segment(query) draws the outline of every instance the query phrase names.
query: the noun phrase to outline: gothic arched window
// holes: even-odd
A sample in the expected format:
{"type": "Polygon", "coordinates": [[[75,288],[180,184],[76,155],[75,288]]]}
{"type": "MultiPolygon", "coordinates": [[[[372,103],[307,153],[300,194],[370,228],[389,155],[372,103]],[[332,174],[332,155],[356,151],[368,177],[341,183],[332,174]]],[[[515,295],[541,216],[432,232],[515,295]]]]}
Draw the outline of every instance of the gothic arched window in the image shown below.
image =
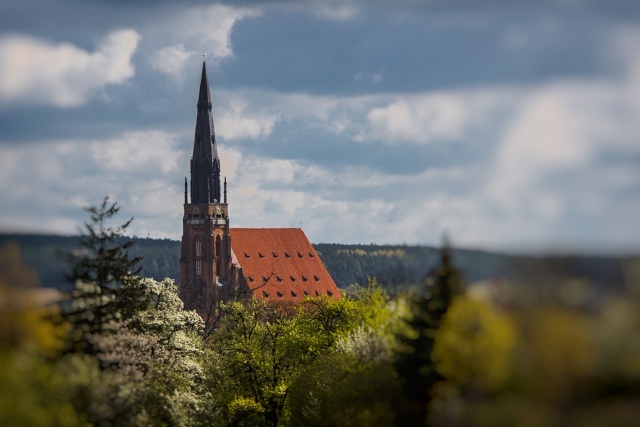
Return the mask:
{"type": "Polygon", "coordinates": [[[196,260],[196,276],[201,276],[202,274],[202,261],[200,260],[196,260]]]}
{"type": "Polygon", "coordinates": [[[201,242],[200,240],[196,240],[195,246],[196,250],[196,256],[202,256],[202,247],[201,242]]]}

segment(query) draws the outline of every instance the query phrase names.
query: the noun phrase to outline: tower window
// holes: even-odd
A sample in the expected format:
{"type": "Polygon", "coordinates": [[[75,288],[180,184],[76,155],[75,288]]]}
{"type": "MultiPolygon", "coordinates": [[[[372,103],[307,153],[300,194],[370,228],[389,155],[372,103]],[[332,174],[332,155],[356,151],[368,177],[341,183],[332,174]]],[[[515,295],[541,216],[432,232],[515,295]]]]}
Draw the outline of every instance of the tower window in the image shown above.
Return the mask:
{"type": "Polygon", "coordinates": [[[197,240],[195,244],[196,252],[196,256],[202,256],[202,245],[200,240],[197,240]]]}
{"type": "Polygon", "coordinates": [[[196,276],[201,276],[202,274],[202,261],[200,260],[196,260],[196,276]]]}

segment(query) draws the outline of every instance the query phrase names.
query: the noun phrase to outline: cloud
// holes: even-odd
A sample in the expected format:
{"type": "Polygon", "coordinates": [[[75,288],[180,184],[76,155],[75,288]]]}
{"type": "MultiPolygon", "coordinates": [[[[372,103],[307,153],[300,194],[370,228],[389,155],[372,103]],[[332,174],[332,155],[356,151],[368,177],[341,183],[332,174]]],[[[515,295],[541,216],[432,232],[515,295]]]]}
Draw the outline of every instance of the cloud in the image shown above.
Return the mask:
{"type": "Polygon", "coordinates": [[[229,140],[246,138],[255,140],[264,138],[270,135],[279,119],[279,113],[260,111],[250,111],[248,101],[238,97],[232,97],[225,102],[225,108],[222,108],[216,119],[216,132],[223,138],[229,140]]]}
{"type": "Polygon", "coordinates": [[[156,51],[149,58],[149,62],[154,69],[171,77],[180,83],[184,82],[185,76],[185,69],[189,61],[197,52],[195,51],[188,51],[182,43],[177,43],[179,44],[167,46],[156,51]]]}
{"type": "Polygon", "coordinates": [[[358,14],[359,10],[354,4],[337,4],[340,2],[326,2],[322,1],[320,2],[316,2],[312,10],[317,17],[333,21],[347,21],[353,19],[358,14]]]}
{"type": "Polygon", "coordinates": [[[502,87],[480,89],[427,92],[416,95],[407,95],[397,96],[383,106],[371,108],[367,114],[366,129],[355,139],[362,141],[379,141],[389,144],[409,143],[423,145],[438,141],[462,140],[468,138],[472,132],[480,126],[486,125],[486,121],[496,110],[505,108],[515,93],[514,88],[502,87]]]}
{"type": "MultiPolygon", "coordinates": [[[[639,193],[637,163],[640,152],[636,137],[640,132],[640,110],[636,95],[640,74],[634,71],[635,59],[628,58],[628,67],[618,77],[560,79],[530,86],[501,85],[415,94],[386,94],[350,97],[332,97],[244,90],[234,95],[245,100],[243,115],[269,112],[280,116],[296,133],[295,144],[311,144],[337,138],[345,144],[358,135],[366,136],[369,147],[391,144],[408,147],[406,154],[416,156],[424,150],[435,158],[433,165],[416,172],[389,172],[375,167],[371,161],[337,163],[270,150],[261,155],[243,147],[229,195],[238,213],[234,223],[243,226],[296,226],[301,220],[313,241],[437,243],[442,231],[449,230],[460,245],[527,250],[557,248],[589,251],[636,248],[640,237],[630,218],[640,215],[640,205],[632,199],[639,193]],[[448,167],[437,157],[449,142],[457,142],[448,167]],[[469,153],[479,153],[466,163],[469,153]]],[[[265,134],[266,143],[277,144],[275,133],[265,134]]]]}
{"type": "Polygon", "coordinates": [[[84,219],[84,212],[79,208],[97,204],[102,196],[108,194],[122,206],[122,218],[136,217],[130,231],[141,236],[150,233],[158,237],[179,237],[183,178],[188,160],[187,153],[180,150],[179,139],[176,134],[152,130],[148,131],[125,132],[118,137],[100,140],[67,140],[51,141],[41,144],[24,144],[17,146],[0,144],[0,192],[4,201],[0,209],[0,229],[27,229],[60,233],[74,233],[84,219]],[[38,166],[25,168],[26,164],[38,166]]]}
{"type": "Polygon", "coordinates": [[[381,83],[384,79],[382,70],[377,72],[359,72],[354,75],[353,80],[357,82],[367,82],[373,84],[377,84],[381,83]]]}
{"type": "Polygon", "coordinates": [[[216,66],[220,60],[233,56],[233,51],[231,43],[231,34],[234,26],[239,20],[261,16],[261,7],[247,7],[241,8],[218,4],[202,6],[196,6],[176,9],[163,20],[155,21],[146,30],[152,43],[159,47],[153,47],[153,52],[146,58],[153,69],[173,79],[180,84],[184,82],[186,78],[185,72],[193,57],[200,54],[203,49],[206,53],[206,58],[209,65],[216,66]]]}
{"type": "Polygon", "coordinates": [[[218,4],[212,5],[191,7],[180,15],[172,18],[164,30],[169,30],[177,37],[201,44],[202,49],[206,47],[207,59],[214,62],[233,55],[230,36],[234,25],[238,20],[260,16],[262,12],[259,7],[247,8],[239,8],[218,4]]]}
{"type": "Polygon", "coordinates": [[[90,145],[93,159],[98,163],[105,172],[117,174],[125,172],[132,174],[168,174],[178,169],[177,161],[178,157],[177,139],[176,135],[161,131],[136,131],[132,132],[126,132],[117,138],[108,140],[90,141],[90,145]]]}
{"type": "Polygon", "coordinates": [[[95,51],[90,52],[69,43],[55,43],[23,35],[5,35],[0,38],[0,103],[13,103],[37,105],[50,105],[58,107],[74,107],[84,104],[94,95],[109,85],[121,84],[135,75],[135,69],[131,61],[141,37],[136,31],[128,29],[111,32],[95,51]]]}

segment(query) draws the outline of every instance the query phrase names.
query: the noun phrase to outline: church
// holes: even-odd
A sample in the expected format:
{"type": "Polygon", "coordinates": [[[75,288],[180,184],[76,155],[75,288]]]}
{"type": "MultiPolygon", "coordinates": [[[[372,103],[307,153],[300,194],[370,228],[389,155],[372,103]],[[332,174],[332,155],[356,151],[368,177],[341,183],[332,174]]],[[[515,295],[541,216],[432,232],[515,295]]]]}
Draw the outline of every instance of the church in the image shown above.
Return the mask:
{"type": "Polygon", "coordinates": [[[190,184],[185,177],[183,227],[181,246],[179,291],[186,309],[194,309],[205,318],[215,311],[221,301],[237,298],[254,297],[277,302],[298,302],[308,296],[317,297],[322,295],[337,299],[342,295],[301,228],[231,228],[226,177],[221,184],[221,165],[217,150],[212,112],[212,105],[205,62],[203,62],[197,105],[197,114],[192,158],[190,162],[190,184]]]}

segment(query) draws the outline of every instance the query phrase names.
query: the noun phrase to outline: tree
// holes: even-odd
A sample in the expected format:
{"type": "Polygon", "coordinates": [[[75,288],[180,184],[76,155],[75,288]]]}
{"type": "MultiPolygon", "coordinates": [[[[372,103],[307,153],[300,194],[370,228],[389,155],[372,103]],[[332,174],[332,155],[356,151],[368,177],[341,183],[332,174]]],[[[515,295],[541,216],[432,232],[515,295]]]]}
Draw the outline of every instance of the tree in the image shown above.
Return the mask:
{"type": "Polygon", "coordinates": [[[436,365],[436,370],[451,383],[459,387],[464,391],[478,392],[493,391],[502,387],[511,372],[511,355],[516,339],[516,332],[510,318],[496,310],[490,304],[465,296],[457,297],[444,317],[440,328],[436,333],[432,358],[436,365]]]}
{"type": "Polygon", "coordinates": [[[258,425],[275,426],[281,422],[290,387],[298,375],[318,357],[334,349],[339,337],[347,333],[357,315],[353,302],[345,298],[337,301],[324,297],[309,299],[298,305],[275,304],[253,298],[244,303],[234,302],[221,305],[224,313],[220,329],[213,334],[206,375],[208,380],[206,388],[217,391],[218,402],[227,419],[232,419],[239,423],[260,418],[258,425]]]}
{"type": "Polygon", "coordinates": [[[430,390],[443,377],[436,371],[432,356],[436,331],[440,328],[441,321],[456,295],[462,292],[463,286],[462,278],[451,262],[451,252],[449,240],[445,234],[442,243],[440,265],[429,273],[423,282],[425,287],[422,295],[414,295],[411,304],[411,317],[407,322],[411,332],[400,338],[400,345],[396,353],[396,359],[394,366],[399,375],[405,398],[398,411],[398,419],[399,425],[411,425],[422,426],[426,424],[427,408],[432,396],[430,390]]]}
{"type": "Polygon", "coordinates": [[[147,302],[146,306],[129,319],[109,322],[104,329],[108,334],[92,334],[89,338],[104,373],[104,382],[97,398],[105,409],[98,419],[90,420],[98,424],[106,420],[117,425],[131,424],[138,425],[195,425],[202,421],[206,408],[203,403],[208,391],[202,388],[201,347],[204,324],[201,317],[193,311],[185,311],[178,295],[177,287],[170,278],[158,283],[153,279],[142,279],[140,283],[147,302]]]}
{"type": "Polygon", "coordinates": [[[69,255],[71,270],[66,277],[75,285],[69,306],[65,307],[64,314],[66,318],[74,327],[73,339],[81,351],[91,351],[86,338],[91,334],[100,334],[104,331],[105,325],[114,320],[131,318],[145,304],[143,292],[138,275],[140,257],[129,257],[129,250],[134,242],[122,237],[133,218],[118,226],[109,226],[110,222],[120,209],[116,202],[111,203],[106,195],[100,206],[87,208],[90,218],[84,225],[80,239],[80,248],[69,255]]]}

